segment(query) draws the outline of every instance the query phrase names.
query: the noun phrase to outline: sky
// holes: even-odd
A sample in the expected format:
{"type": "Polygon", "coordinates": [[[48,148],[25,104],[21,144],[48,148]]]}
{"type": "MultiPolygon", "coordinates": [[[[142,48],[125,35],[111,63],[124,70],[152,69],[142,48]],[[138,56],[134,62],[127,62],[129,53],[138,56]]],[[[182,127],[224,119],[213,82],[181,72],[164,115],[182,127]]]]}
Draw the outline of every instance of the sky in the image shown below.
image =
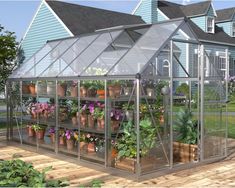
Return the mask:
{"type": "MultiPolygon", "coordinates": [[[[18,41],[20,41],[27,29],[39,5],[41,1],[39,0],[0,0],[0,25],[4,26],[9,31],[15,32],[18,41]]],[[[135,8],[139,1],[140,0],[61,0],[63,1],[67,1],[83,5],[112,10],[121,12],[130,13],[135,8]]],[[[235,7],[235,0],[214,0],[213,2],[215,9],[220,9],[232,7],[235,7]]],[[[188,4],[201,1],[202,0],[170,0],[170,1],[183,4],[188,4]]]]}

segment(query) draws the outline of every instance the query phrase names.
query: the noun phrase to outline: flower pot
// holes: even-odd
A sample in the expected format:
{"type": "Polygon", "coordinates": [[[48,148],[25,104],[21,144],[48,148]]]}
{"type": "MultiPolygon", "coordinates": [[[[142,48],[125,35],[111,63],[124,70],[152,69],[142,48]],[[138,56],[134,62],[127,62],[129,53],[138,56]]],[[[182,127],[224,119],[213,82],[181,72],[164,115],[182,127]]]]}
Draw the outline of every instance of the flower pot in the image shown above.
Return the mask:
{"type": "Polygon", "coordinates": [[[87,151],[87,143],[82,141],[82,142],[79,143],[80,150],[82,153],[86,153],[87,151]]]}
{"type": "Polygon", "coordinates": [[[105,90],[100,89],[102,90],[97,90],[97,94],[99,98],[105,98],[105,90]]]}
{"type": "Polygon", "coordinates": [[[58,84],[57,87],[57,92],[58,96],[63,97],[66,95],[67,85],[65,84],[58,84]]]}
{"type": "Polygon", "coordinates": [[[55,95],[56,91],[56,86],[54,82],[47,82],[47,95],[55,95]]]}
{"type": "Polygon", "coordinates": [[[87,88],[86,88],[83,86],[81,86],[80,89],[80,97],[86,97],[87,95],[87,88]]]}
{"type": "Polygon", "coordinates": [[[29,89],[29,85],[25,84],[23,84],[22,87],[22,93],[25,94],[29,94],[30,93],[29,89]]]}
{"type": "Polygon", "coordinates": [[[87,151],[91,153],[95,152],[95,146],[94,142],[90,142],[92,143],[88,143],[87,147],[87,151]]]}
{"type": "Polygon", "coordinates": [[[164,122],[164,115],[160,115],[160,116],[159,120],[162,125],[164,122]]]}
{"type": "Polygon", "coordinates": [[[126,96],[130,96],[131,94],[132,88],[130,87],[126,87],[122,90],[124,90],[124,95],[126,96]]]}
{"type": "Polygon", "coordinates": [[[148,97],[154,97],[154,89],[152,88],[146,88],[146,93],[148,97]]]}
{"type": "Polygon", "coordinates": [[[118,131],[119,127],[120,121],[111,120],[111,130],[112,132],[117,131],[118,131]]]}
{"type": "Polygon", "coordinates": [[[65,140],[63,136],[60,136],[59,139],[59,145],[65,145],[65,140]]]}
{"type": "Polygon", "coordinates": [[[62,122],[64,122],[67,118],[68,120],[68,108],[63,106],[60,106],[59,113],[59,121],[62,122]]]}
{"type": "Polygon", "coordinates": [[[29,138],[30,137],[34,137],[35,136],[35,132],[31,126],[29,126],[27,127],[28,133],[29,138]]]}
{"type": "Polygon", "coordinates": [[[46,110],[43,114],[43,117],[46,122],[48,119],[49,114],[48,113],[46,110]]]}
{"type": "Polygon", "coordinates": [[[127,121],[133,121],[134,119],[134,111],[132,110],[127,110],[125,113],[125,114],[127,121]]]}
{"type": "Polygon", "coordinates": [[[36,133],[37,139],[41,139],[40,140],[44,139],[45,131],[46,130],[40,130],[36,131],[36,133]]]}
{"type": "Polygon", "coordinates": [[[76,126],[78,123],[77,117],[75,116],[73,116],[72,119],[72,124],[76,126]]]}
{"type": "Polygon", "coordinates": [[[37,114],[35,113],[31,113],[31,117],[32,119],[36,119],[37,118],[37,114]]]}
{"type": "Polygon", "coordinates": [[[87,123],[87,114],[80,114],[79,120],[80,118],[80,124],[81,128],[85,128],[87,123]]]}
{"type": "Polygon", "coordinates": [[[45,83],[38,83],[38,84],[35,89],[36,91],[36,93],[44,95],[47,93],[47,87],[45,83]]]}
{"type": "Polygon", "coordinates": [[[35,95],[36,93],[36,91],[35,84],[31,84],[28,86],[30,94],[35,95]]]}
{"type": "Polygon", "coordinates": [[[95,88],[88,88],[87,91],[87,96],[90,97],[96,97],[97,92],[95,88]]]}
{"type": "Polygon", "coordinates": [[[74,140],[70,139],[68,140],[66,140],[67,149],[69,150],[73,150],[74,146],[74,140]]]}
{"type": "Polygon", "coordinates": [[[50,137],[51,143],[55,143],[55,133],[50,133],[50,137]]]}
{"type": "Polygon", "coordinates": [[[92,129],[94,129],[95,124],[95,120],[93,115],[89,114],[88,117],[88,127],[92,129]]]}
{"type": "Polygon", "coordinates": [[[78,95],[78,87],[77,86],[73,86],[72,88],[71,86],[71,97],[77,97],[78,95]]]}
{"type": "Polygon", "coordinates": [[[103,118],[98,118],[97,121],[97,129],[100,130],[104,130],[105,126],[105,119],[103,118]]]}
{"type": "Polygon", "coordinates": [[[121,91],[121,86],[119,85],[113,85],[108,87],[109,95],[111,98],[115,98],[120,97],[121,91]]]}

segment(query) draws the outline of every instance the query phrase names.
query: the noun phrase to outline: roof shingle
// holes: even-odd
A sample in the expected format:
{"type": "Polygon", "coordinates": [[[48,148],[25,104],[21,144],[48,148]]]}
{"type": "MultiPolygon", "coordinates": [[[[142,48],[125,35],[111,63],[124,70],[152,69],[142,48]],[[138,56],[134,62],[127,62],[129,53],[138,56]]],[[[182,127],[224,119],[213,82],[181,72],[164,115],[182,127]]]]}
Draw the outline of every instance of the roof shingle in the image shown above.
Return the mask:
{"type": "Polygon", "coordinates": [[[217,16],[215,20],[216,23],[224,22],[228,21],[232,21],[233,18],[235,14],[235,8],[233,8],[235,7],[231,8],[219,10],[215,11],[217,12],[217,16]]]}

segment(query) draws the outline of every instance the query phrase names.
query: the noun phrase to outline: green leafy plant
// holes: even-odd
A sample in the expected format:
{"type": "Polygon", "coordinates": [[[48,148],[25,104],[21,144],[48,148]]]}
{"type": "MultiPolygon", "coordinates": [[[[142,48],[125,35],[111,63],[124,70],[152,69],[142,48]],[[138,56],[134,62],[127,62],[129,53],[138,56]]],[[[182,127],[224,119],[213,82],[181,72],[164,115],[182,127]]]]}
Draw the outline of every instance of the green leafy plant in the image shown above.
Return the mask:
{"type": "Polygon", "coordinates": [[[134,110],[135,107],[134,104],[129,104],[128,106],[128,103],[125,103],[122,107],[122,109],[126,111],[127,110],[134,110]]]}
{"type": "Polygon", "coordinates": [[[41,130],[45,130],[46,128],[46,126],[44,125],[34,124],[33,126],[32,124],[32,129],[36,132],[41,130]]]}
{"type": "Polygon", "coordinates": [[[180,109],[178,113],[177,114],[175,123],[174,127],[174,131],[176,131],[177,135],[177,141],[180,142],[188,144],[196,144],[197,142],[198,131],[197,128],[197,121],[193,121],[193,116],[192,112],[188,109],[180,109]]]}
{"type": "MultiPolygon", "coordinates": [[[[118,158],[126,158],[124,157],[136,158],[137,154],[137,136],[136,131],[132,122],[130,121],[124,125],[124,132],[122,136],[118,139],[117,144],[118,154],[118,158]]],[[[156,143],[157,128],[153,126],[151,120],[148,118],[146,118],[140,121],[140,153],[141,157],[143,157],[147,155],[152,148],[156,147],[157,141],[156,143]]]]}
{"type": "Polygon", "coordinates": [[[52,167],[48,167],[43,170],[40,172],[33,168],[32,164],[24,162],[24,161],[17,159],[16,160],[2,161],[0,161],[0,187],[61,187],[68,186],[68,182],[59,180],[46,180],[45,176],[46,172],[52,169],[52,167]]]}
{"type": "Polygon", "coordinates": [[[100,118],[98,119],[103,119],[105,114],[103,109],[99,107],[95,107],[94,112],[94,116],[96,119],[100,118]]]}

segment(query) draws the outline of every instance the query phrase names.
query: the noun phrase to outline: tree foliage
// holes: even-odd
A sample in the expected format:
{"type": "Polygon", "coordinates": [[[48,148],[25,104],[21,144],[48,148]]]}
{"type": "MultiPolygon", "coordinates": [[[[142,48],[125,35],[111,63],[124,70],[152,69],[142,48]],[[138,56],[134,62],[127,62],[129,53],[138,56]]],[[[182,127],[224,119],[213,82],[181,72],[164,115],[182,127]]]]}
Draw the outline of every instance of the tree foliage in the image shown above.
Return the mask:
{"type": "Polygon", "coordinates": [[[15,60],[18,52],[18,42],[16,41],[16,37],[14,33],[15,32],[11,32],[7,31],[0,25],[0,74],[0,91],[3,91],[5,87],[6,80],[16,65],[17,64],[15,60]]]}

